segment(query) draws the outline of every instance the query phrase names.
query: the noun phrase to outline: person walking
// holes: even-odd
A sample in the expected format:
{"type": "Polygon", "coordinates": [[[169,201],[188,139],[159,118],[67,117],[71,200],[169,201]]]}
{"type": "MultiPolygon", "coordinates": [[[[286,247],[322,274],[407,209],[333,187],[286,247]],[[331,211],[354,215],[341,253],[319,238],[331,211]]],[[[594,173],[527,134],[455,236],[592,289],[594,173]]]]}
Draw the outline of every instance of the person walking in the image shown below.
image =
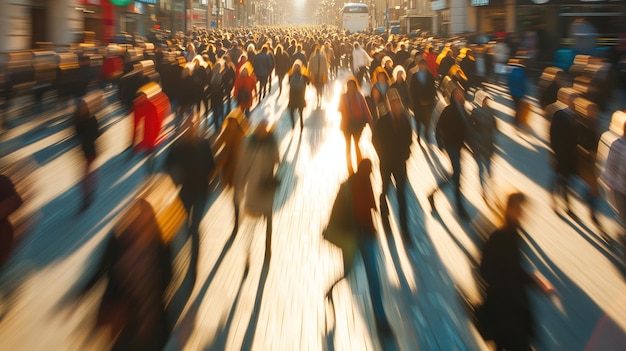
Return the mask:
{"type": "MultiPolygon", "coordinates": [[[[461,150],[467,138],[467,131],[468,117],[464,107],[465,99],[463,90],[458,87],[453,90],[451,102],[443,111],[436,127],[436,138],[438,145],[441,150],[445,149],[451,163],[453,171],[452,178],[454,189],[457,210],[462,219],[469,219],[469,216],[463,205],[460,185],[461,169],[461,150]]],[[[434,200],[434,194],[443,184],[439,183],[437,188],[429,194],[428,199],[430,205],[433,211],[436,211],[434,200]]],[[[443,181],[448,182],[448,180],[443,181]]]]}
{"type": "Polygon", "coordinates": [[[352,65],[353,74],[356,75],[356,80],[359,86],[360,87],[363,80],[370,64],[372,62],[372,58],[368,54],[360,45],[357,41],[353,45],[353,49],[351,53],[352,65]]]}
{"type": "Polygon", "coordinates": [[[527,123],[524,108],[522,105],[526,103],[523,99],[527,92],[528,79],[525,66],[519,64],[510,64],[511,70],[508,76],[508,86],[509,92],[513,100],[514,108],[514,117],[513,121],[515,126],[519,128],[527,123]]]}
{"type": "Polygon", "coordinates": [[[309,75],[312,83],[316,90],[316,106],[318,109],[321,108],[324,90],[324,88],[328,80],[328,70],[329,68],[328,61],[324,53],[318,45],[314,48],[314,52],[311,56],[309,60],[309,75]]]}
{"type": "Polygon", "coordinates": [[[295,112],[298,111],[300,120],[300,130],[302,131],[304,127],[303,118],[304,109],[306,106],[306,101],[305,97],[306,93],[306,88],[309,82],[309,78],[306,73],[301,63],[298,59],[293,65],[289,75],[289,88],[290,86],[288,107],[292,124],[292,129],[295,128],[295,112]]]}
{"type": "Polygon", "coordinates": [[[486,295],[483,303],[477,311],[477,318],[483,332],[489,340],[495,340],[497,350],[512,350],[531,351],[530,343],[534,333],[534,320],[526,287],[541,287],[535,277],[524,270],[522,262],[522,239],[519,234],[520,222],[523,215],[523,206],[526,197],[521,193],[514,193],[508,197],[506,205],[504,226],[493,233],[486,242],[483,248],[479,271],[481,279],[486,287],[486,295]]]}
{"type": "Polygon", "coordinates": [[[82,213],[88,209],[92,203],[95,195],[96,187],[96,176],[92,167],[97,156],[96,141],[101,134],[96,117],[91,113],[87,104],[84,100],[80,100],[74,115],[74,127],[79,140],[83,156],[85,161],[84,168],[83,177],[81,181],[82,201],[79,212],[82,213]]]}
{"type": "Polygon", "coordinates": [[[487,188],[489,187],[492,174],[491,167],[491,160],[495,150],[495,135],[497,132],[497,125],[496,120],[490,105],[491,97],[485,97],[482,101],[482,106],[475,107],[469,117],[469,124],[468,143],[472,151],[473,156],[478,166],[479,172],[479,178],[481,186],[483,199],[487,198],[487,188]]]}
{"type": "Polygon", "coordinates": [[[259,82],[260,86],[258,97],[259,102],[266,97],[267,90],[267,85],[269,77],[271,72],[274,68],[274,63],[272,57],[267,50],[269,50],[267,46],[263,46],[260,53],[254,57],[253,65],[255,74],[259,82]]]}
{"type": "Polygon", "coordinates": [[[255,129],[254,133],[245,139],[240,148],[235,173],[235,212],[236,226],[238,226],[240,208],[242,204],[249,215],[266,219],[266,236],[265,259],[268,263],[271,256],[273,221],[273,206],[276,191],[279,185],[279,181],[275,174],[280,161],[277,141],[267,120],[262,120],[255,129]]]}
{"type": "Polygon", "coordinates": [[[574,215],[570,208],[569,199],[570,185],[572,178],[576,173],[577,165],[576,159],[577,153],[576,126],[575,105],[573,96],[571,96],[568,102],[568,107],[556,112],[553,117],[549,128],[550,145],[553,152],[551,163],[555,172],[552,192],[553,206],[553,210],[557,212],[557,205],[556,196],[561,196],[566,206],[566,213],[569,215],[574,215]]]}
{"type": "MultiPolygon", "coordinates": [[[[378,248],[378,237],[372,213],[377,210],[371,182],[371,176],[373,167],[370,159],[363,159],[358,165],[357,172],[351,175],[341,186],[333,207],[328,228],[335,228],[355,236],[357,251],[361,254],[365,268],[370,295],[370,300],[374,311],[375,323],[379,333],[390,333],[391,329],[384,309],[380,276],[380,269],[377,262],[376,256],[378,248]]],[[[334,287],[349,275],[353,267],[352,257],[344,257],[344,271],[342,276],[331,285],[325,296],[330,302],[334,310],[334,304],[332,294],[334,287]]]]}
{"type": "MultiPolygon", "coordinates": [[[[600,176],[600,180],[613,192],[614,202],[614,209],[618,216],[623,228],[626,228],[626,124],[625,122],[622,135],[611,144],[605,164],[600,176]]],[[[626,236],[623,236],[624,240],[626,240],[626,236]]]]}
{"type": "Polygon", "coordinates": [[[275,73],[278,79],[279,92],[278,97],[280,97],[282,93],[283,87],[283,81],[285,77],[289,71],[290,67],[290,59],[288,54],[283,49],[282,45],[278,45],[276,48],[275,57],[275,73]]]}
{"type": "Polygon", "coordinates": [[[421,134],[422,124],[424,127],[424,138],[428,144],[430,133],[430,123],[432,118],[432,114],[436,100],[436,96],[435,80],[428,68],[428,62],[421,57],[418,62],[419,70],[411,76],[409,83],[409,93],[417,128],[417,134],[418,144],[421,143],[421,134]]]}
{"type": "Polygon", "coordinates": [[[257,91],[257,80],[252,65],[247,61],[241,68],[238,76],[235,82],[234,91],[235,101],[237,102],[237,106],[241,108],[248,117],[254,100],[254,96],[257,91]]]}
{"type": "Polygon", "coordinates": [[[348,78],[346,85],[346,92],[342,94],[339,100],[338,109],[341,114],[341,122],[340,127],[344,135],[346,142],[346,158],[348,170],[350,174],[354,173],[351,151],[352,139],[354,143],[357,161],[357,165],[362,159],[362,155],[359,144],[362,131],[366,124],[373,126],[373,119],[364,96],[361,92],[356,78],[352,76],[348,78]]]}
{"type": "Polygon", "coordinates": [[[382,179],[382,192],[380,198],[381,215],[385,217],[389,216],[389,210],[387,202],[387,195],[391,182],[392,175],[395,181],[399,208],[399,221],[402,235],[406,243],[410,245],[411,241],[409,231],[407,213],[406,185],[408,180],[406,163],[411,154],[412,132],[410,117],[402,103],[401,98],[397,90],[391,89],[387,94],[386,98],[390,107],[389,112],[380,118],[376,123],[373,132],[373,144],[380,160],[380,171],[382,179]]]}

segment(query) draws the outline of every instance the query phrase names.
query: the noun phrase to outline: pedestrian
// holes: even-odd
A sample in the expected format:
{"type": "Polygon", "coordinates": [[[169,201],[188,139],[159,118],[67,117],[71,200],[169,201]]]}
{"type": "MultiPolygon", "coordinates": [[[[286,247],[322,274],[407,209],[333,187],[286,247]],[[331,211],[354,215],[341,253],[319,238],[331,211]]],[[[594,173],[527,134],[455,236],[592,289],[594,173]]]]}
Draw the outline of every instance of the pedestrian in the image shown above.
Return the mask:
{"type": "Polygon", "coordinates": [[[240,208],[242,204],[249,215],[256,217],[263,217],[266,221],[266,236],[265,259],[268,263],[271,255],[273,216],[273,207],[275,195],[280,182],[275,173],[280,161],[279,157],[278,144],[268,121],[264,119],[257,126],[253,134],[244,139],[240,149],[235,172],[235,211],[236,229],[238,225],[240,208]]]}
{"type": "Polygon", "coordinates": [[[534,334],[534,322],[529,299],[526,288],[531,286],[540,287],[535,278],[524,270],[522,260],[522,239],[519,234],[520,222],[523,215],[523,206],[526,197],[521,193],[514,193],[509,196],[506,205],[504,226],[493,233],[486,242],[483,248],[480,266],[480,276],[486,287],[486,294],[483,304],[479,307],[477,314],[478,322],[486,339],[495,341],[497,350],[531,350],[530,342],[534,334]]]}
{"type": "MultiPolygon", "coordinates": [[[[380,276],[380,269],[377,262],[378,237],[373,218],[372,212],[377,210],[371,182],[372,162],[367,158],[359,162],[357,172],[353,174],[341,185],[330,220],[329,227],[334,225],[333,221],[341,222],[342,230],[352,231],[356,238],[358,250],[362,257],[366,273],[371,303],[373,307],[376,327],[379,333],[384,334],[390,333],[391,329],[384,309],[380,276]]],[[[350,274],[352,267],[352,262],[344,263],[344,271],[342,277],[332,284],[325,296],[329,299],[334,308],[332,293],[335,286],[350,274]]]]}
{"type": "Polygon", "coordinates": [[[495,135],[497,132],[497,126],[496,119],[490,106],[491,97],[483,97],[482,106],[476,106],[472,111],[469,117],[468,143],[472,151],[473,156],[478,166],[479,172],[479,178],[481,186],[483,199],[486,199],[487,194],[486,191],[490,184],[492,174],[491,167],[491,160],[495,150],[495,135]]]}
{"type": "Polygon", "coordinates": [[[568,107],[556,112],[553,117],[550,126],[549,133],[551,150],[552,148],[551,165],[555,172],[552,189],[553,209],[557,213],[557,205],[556,196],[562,197],[566,207],[566,214],[573,215],[570,207],[569,200],[570,185],[573,177],[576,173],[577,167],[576,160],[577,156],[576,121],[574,96],[569,96],[568,107]]]}
{"type": "Polygon", "coordinates": [[[225,78],[226,64],[224,60],[220,59],[216,64],[210,74],[209,83],[209,93],[211,108],[213,112],[213,124],[216,132],[220,132],[224,118],[224,105],[226,85],[225,78]]]}
{"type": "Polygon", "coordinates": [[[351,57],[352,59],[351,63],[354,75],[356,76],[358,85],[360,87],[363,80],[370,64],[372,62],[372,58],[368,54],[360,45],[357,41],[353,45],[353,49],[351,53],[351,57]]]}
{"type": "Polygon", "coordinates": [[[410,100],[408,87],[408,83],[406,79],[406,72],[403,66],[399,65],[394,69],[393,76],[394,80],[389,89],[396,89],[401,99],[403,105],[407,110],[410,106],[410,100]]]}
{"type": "Polygon", "coordinates": [[[289,71],[290,67],[290,59],[288,54],[284,50],[282,45],[277,45],[275,53],[275,73],[278,79],[279,91],[278,98],[282,94],[284,77],[286,76],[289,71]]]}
{"type": "Polygon", "coordinates": [[[274,64],[273,60],[268,51],[269,50],[267,46],[263,46],[260,53],[255,56],[253,62],[254,72],[259,82],[260,86],[258,97],[259,102],[264,99],[267,93],[267,85],[269,77],[271,72],[274,68],[274,64]]]}
{"type": "Polygon", "coordinates": [[[526,68],[521,64],[511,64],[511,70],[508,76],[508,90],[513,100],[514,108],[514,125],[518,128],[526,124],[526,117],[525,113],[527,113],[522,105],[527,103],[523,99],[527,92],[528,79],[527,78],[526,68]]]}
{"type": "Polygon", "coordinates": [[[235,101],[237,102],[237,106],[243,110],[247,117],[249,117],[250,109],[252,106],[257,89],[256,85],[257,81],[252,65],[249,63],[245,63],[241,68],[238,76],[235,82],[234,91],[235,101]]]}
{"type": "Polygon", "coordinates": [[[440,83],[442,82],[444,77],[447,76],[450,71],[450,70],[455,64],[455,60],[453,54],[453,52],[451,48],[445,48],[441,55],[440,56],[444,55],[443,56],[443,57],[439,63],[438,69],[437,71],[440,77],[440,83]]]}
{"type": "Polygon", "coordinates": [[[578,118],[576,122],[577,150],[577,173],[581,180],[586,184],[588,188],[584,197],[590,211],[590,218],[594,224],[599,225],[599,222],[596,216],[596,212],[599,200],[598,175],[596,169],[597,160],[596,153],[596,149],[600,140],[600,135],[598,123],[599,107],[594,103],[588,101],[586,106],[583,107],[585,114],[582,118],[578,118]]]}
{"type": "Polygon", "coordinates": [[[380,207],[382,218],[390,216],[387,202],[387,198],[392,176],[395,181],[399,208],[399,221],[402,235],[406,243],[410,245],[411,241],[409,232],[407,214],[406,184],[408,180],[406,163],[411,154],[412,132],[410,117],[402,103],[398,90],[390,89],[387,94],[386,98],[390,107],[389,112],[381,117],[375,124],[372,140],[380,161],[380,170],[382,181],[382,192],[380,198],[380,207]]]}
{"type": "MultiPolygon", "coordinates": [[[[460,217],[465,220],[470,218],[463,204],[460,184],[461,170],[461,150],[467,138],[468,118],[464,105],[465,101],[464,93],[462,89],[458,87],[453,90],[451,102],[443,111],[436,127],[436,138],[438,146],[440,150],[445,150],[451,163],[453,171],[452,175],[457,211],[460,217]]],[[[443,184],[439,183],[437,188],[430,193],[428,197],[429,203],[433,211],[436,211],[434,200],[434,194],[443,184]]],[[[446,179],[442,181],[448,182],[446,179]]]]}
{"type": "Polygon", "coordinates": [[[359,144],[362,131],[366,124],[373,125],[373,119],[368,106],[363,95],[360,90],[357,80],[353,75],[347,79],[346,86],[346,92],[341,95],[338,105],[338,110],[341,114],[341,122],[340,127],[344,135],[346,142],[346,158],[348,170],[350,174],[354,173],[351,152],[352,141],[354,138],[354,146],[358,165],[362,159],[362,155],[359,144]]]}
{"type": "Polygon", "coordinates": [[[199,254],[200,238],[199,227],[205,210],[209,192],[209,183],[215,169],[215,163],[210,142],[198,134],[198,122],[191,119],[187,123],[187,129],[181,137],[173,144],[165,161],[165,169],[172,179],[174,183],[181,186],[178,196],[186,209],[188,220],[187,231],[192,240],[192,256],[191,268],[196,272],[199,254]]]}
{"type": "Polygon", "coordinates": [[[21,197],[17,192],[13,183],[9,177],[3,174],[0,174],[0,271],[8,259],[13,248],[14,234],[14,229],[10,220],[8,218],[23,205],[23,201],[21,197]]]}
{"type": "Polygon", "coordinates": [[[289,73],[289,88],[290,86],[288,107],[292,124],[292,129],[295,128],[295,112],[298,111],[300,120],[300,130],[302,131],[304,126],[303,119],[304,108],[306,107],[306,101],[305,97],[306,93],[306,88],[309,83],[309,78],[303,67],[301,62],[297,59],[289,73]]]}
{"type": "Polygon", "coordinates": [[[308,69],[310,78],[312,83],[316,90],[316,105],[318,109],[321,108],[324,90],[324,88],[328,80],[328,70],[329,68],[328,61],[324,53],[321,49],[319,45],[316,45],[313,55],[310,57],[308,69]]]}
{"type": "Polygon", "coordinates": [[[224,55],[223,57],[225,70],[224,71],[222,79],[224,86],[224,92],[226,108],[226,114],[230,113],[232,109],[232,93],[234,88],[236,77],[236,69],[229,55],[224,55]]]}
{"type": "Polygon", "coordinates": [[[83,157],[85,162],[83,176],[81,182],[82,200],[79,212],[82,213],[88,209],[92,203],[95,195],[96,187],[96,179],[95,170],[91,169],[97,156],[96,141],[101,134],[96,117],[91,113],[88,104],[83,100],[79,100],[74,116],[74,127],[79,140],[83,157]]]}
{"type": "Polygon", "coordinates": [[[418,144],[421,143],[421,135],[422,125],[424,128],[424,137],[427,144],[430,139],[430,127],[433,111],[436,101],[436,93],[435,80],[428,68],[428,62],[421,57],[418,62],[419,70],[409,78],[409,94],[416,123],[418,144]]]}
{"type": "Polygon", "coordinates": [[[380,117],[388,113],[388,106],[386,96],[388,90],[391,84],[391,78],[388,76],[386,70],[380,66],[375,69],[373,74],[374,80],[371,87],[371,93],[369,99],[370,109],[374,122],[380,117]]]}
{"type": "Polygon", "coordinates": [[[166,291],[172,278],[171,253],[162,241],[160,229],[152,206],[144,199],[138,199],[130,207],[114,230],[114,234],[106,242],[104,253],[96,265],[95,272],[89,281],[79,292],[75,298],[83,297],[97,286],[100,281],[106,280],[106,287],[98,308],[94,331],[107,331],[113,342],[112,350],[117,351],[137,350],[158,351],[163,349],[168,340],[170,332],[165,307],[166,291]]]}

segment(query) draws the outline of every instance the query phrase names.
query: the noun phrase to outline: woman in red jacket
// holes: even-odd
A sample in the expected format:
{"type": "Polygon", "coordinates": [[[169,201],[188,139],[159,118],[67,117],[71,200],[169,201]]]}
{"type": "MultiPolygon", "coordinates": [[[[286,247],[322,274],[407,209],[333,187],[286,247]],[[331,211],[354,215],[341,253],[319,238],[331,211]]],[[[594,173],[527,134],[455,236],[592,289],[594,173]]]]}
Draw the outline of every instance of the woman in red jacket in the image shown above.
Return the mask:
{"type": "Polygon", "coordinates": [[[252,66],[248,61],[242,67],[235,81],[234,96],[237,104],[245,114],[249,117],[250,110],[256,91],[257,80],[254,74],[252,66]]]}

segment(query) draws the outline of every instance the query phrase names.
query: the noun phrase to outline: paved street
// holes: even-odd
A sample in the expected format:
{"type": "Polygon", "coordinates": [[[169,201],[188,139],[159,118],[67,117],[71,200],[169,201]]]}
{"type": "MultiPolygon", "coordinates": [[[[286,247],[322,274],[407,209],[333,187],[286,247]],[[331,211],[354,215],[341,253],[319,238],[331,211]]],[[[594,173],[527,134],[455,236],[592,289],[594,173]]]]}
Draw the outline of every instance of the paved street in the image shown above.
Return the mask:
{"type": "MultiPolygon", "coordinates": [[[[314,110],[314,90],[309,87],[304,131],[291,130],[286,93],[277,99],[277,87],[252,113],[253,122],[266,115],[276,123],[276,135],[280,143],[281,165],[278,172],[282,180],[275,202],[273,250],[269,266],[263,266],[265,224],[246,216],[237,236],[231,236],[233,224],[232,192],[216,189],[203,220],[198,277],[193,288],[184,277],[190,243],[181,235],[174,244],[181,248],[174,265],[182,271],[172,289],[171,315],[181,316],[165,350],[481,350],[488,349],[471,322],[458,291],[473,300],[478,296],[473,276],[486,230],[498,222],[497,212],[507,192],[517,188],[530,196],[524,226],[526,267],[541,272],[554,286],[557,292],[549,297],[536,292],[530,293],[537,321],[537,350],[625,350],[626,340],[626,287],[621,254],[614,243],[620,233],[611,210],[604,204],[598,217],[606,232],[603,236],[591,221],[585,205],[577,198],[572,206],[577,218],[553,212],[549,193],[551,172],[548,161],[548,124],[535,105],[528,132],[517,132],[510,122],[512,101],[504,89],[490,83],[487,89],[495,97],[498,120],[497,153],[494,159],[494,186],[485,203],[481,195],[476,164],[468,152],[463,155],[462,187],[471,221],[466,223],[455,214],[451,188],[435,194],[437,213],[433,215],[426,196],[436,185],[442,171],[452,168],[436,146],[424,147],[414,142],[408,168],[410,184],[408,191],[410,228],[415,247],[405,247],[398,230],[396,193],[390,191],[390,229],[378,220],[384,301],[395,338],[378,338],[363,266],[359,259],[352,275],[334,290],[336,317],[324,297],[327,288],[343,273],[340,251],[321,237],[340,183],[346,178],[345,147],[337,106],[343,80],[330,84],[322,110],[314,110]]],[[[106,338],[87,339],[102,288],[73,306],[60,308],[59,303],[77,282],[86,280],[102,250],[101,244],[125,206],[133,200],[150,171],[145,157],[128,152],[132,120],[122,112],[112,93],[107,93],[110,104],[101,122],[106,129],[100,141],[101,155],[98,159],[98,193],[94,205],[83,215],[76,215],[80,202],[78,184],[82,169],[77,143],[71,138],[70,109],[51,108],[43,115],[25,119],[15,110],[11,116],[20,125],[0,135],[0,161],[29,160],[39,166],[32,176],[35,195],[26,206],[37,215],[33,231],[22,240],[2,279],[14,287],[16,293],[0,302],[11,307],[0,320],[0,350],[99,350],[106,347],[106,338]]],[[[371,141],[371,132],[367,128],[360,143],[365,156],[378,163],[371,141]]],[[[172,138],[159,149],[156,164],[158,170],[172,138]]],[[[618,95],[612,108],[626,109],[626,100],[618,95]]],[[[375,192],[380,194],[381,176],[374,171],[375,192]]],[[[604,111],[601,126],[606,129],[611,113],[604,111]]]]}

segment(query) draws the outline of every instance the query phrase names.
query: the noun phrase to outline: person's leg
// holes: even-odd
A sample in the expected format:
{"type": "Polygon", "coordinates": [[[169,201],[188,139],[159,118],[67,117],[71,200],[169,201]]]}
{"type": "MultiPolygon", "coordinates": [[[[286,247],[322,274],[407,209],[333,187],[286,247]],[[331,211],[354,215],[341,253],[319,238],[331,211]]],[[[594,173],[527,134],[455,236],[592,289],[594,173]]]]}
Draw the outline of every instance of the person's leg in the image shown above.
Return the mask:
{"type": "Polygon", "coordinates": [[[291,121],[292,125],[292,129],[296,128],[295,127],[295,110],[297,109],[293,108],[290,108],[289,111],[291,121]]]}
{"type": "Polygon", "coordinates": [[[448,150],[449,155],[453,170],[452,178],[454,189],[456,203],[459,214],[464,217],[466,216],[465,208],[464,208],[462,200],[460,187],[461,165],[461,154],[460,150],[453,149],[455,150],[448,150]]]}
{"type": "Polygon", "coordinates": [[[361,130],[354,134],[354,141],[356,154],[357,160],[357,164],[361,162],[362,160],[362,155],[360,147],[360,139],[362,132],[362,128],[361,130]]]}
{"type": "Polygon", "coordinates": [[[376,238],[369,236],[373,234],[367,233],[361,242],[360,249],[366,273],[370,295],[370,297],[377,326],[385,328],[389,327],[388,321],[386,316],[383,303],[379,271],[376,258],[376,238]]]}
{"type": "Polygon", "coordinates": [[[401,164],[403,165],[398,165],[397,169],[394,172],[394,178],[396,183],[398,203],[399,207],[399,222],[403,237],[407,240],[408,244],[410,241],[410,237],[408,223],[408,206],[406,196],[407,172],[406,163],[401,164]]]}
{"type": "Polygon", "coordinates": [[[272,215],[271,213],[267,215],[266,216],[267,223],[266,232],[266,238],[265,255],[265,259],[269,261],[271,257],[272,240],[273,222],[272,215]]]}
{"type": "Polygon", "coordinates": [[[387,199],[387,195],[391,181],[391,170],[386,166],[381,163],[380,167],[380,171],[382,182],[382,186],[380,198],[380,207],[381,215],[384,219],[389,215],[389,211],[387,199]]]}
{"type": "Polygon", "coordinates": [[[278,78],[278,82],[279,92],[278,97],[280,97],[282,93],[283,85],[283,83],[284,75],[279,75],[278,78]]]}
{"type": "Polygon", "coordinates": [[[346,160],[349,174],[353,174],[354,172],[351,155],[352,137],[351,133],[345,132],[344,131],[344,136],[346,143],[346,160]]]}
{"type": "Polygon", "coordinates": [[[302,107],[298,108],[298,109],[300,121],[300,130],[302,131],[304,127],[303,116],[303,112],[304,108],[302,107]]]}

